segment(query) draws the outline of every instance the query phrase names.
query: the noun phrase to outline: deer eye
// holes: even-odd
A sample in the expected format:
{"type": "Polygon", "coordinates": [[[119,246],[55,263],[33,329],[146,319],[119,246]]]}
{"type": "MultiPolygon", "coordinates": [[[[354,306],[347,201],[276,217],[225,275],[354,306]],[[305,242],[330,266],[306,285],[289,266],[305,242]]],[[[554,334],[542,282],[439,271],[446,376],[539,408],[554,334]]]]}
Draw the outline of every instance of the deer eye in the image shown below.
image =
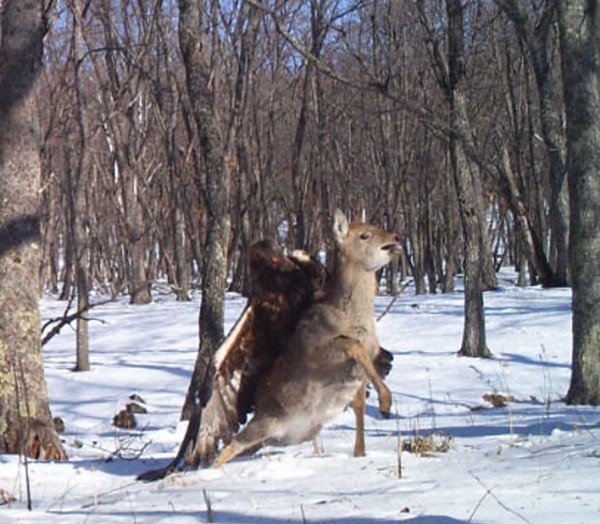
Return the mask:
{"type": "Polygon", "coordinates": [[[362,240],[367,240],[371,238],[371,233],[365,231],[360,234],[359,237],[362,240]]]}

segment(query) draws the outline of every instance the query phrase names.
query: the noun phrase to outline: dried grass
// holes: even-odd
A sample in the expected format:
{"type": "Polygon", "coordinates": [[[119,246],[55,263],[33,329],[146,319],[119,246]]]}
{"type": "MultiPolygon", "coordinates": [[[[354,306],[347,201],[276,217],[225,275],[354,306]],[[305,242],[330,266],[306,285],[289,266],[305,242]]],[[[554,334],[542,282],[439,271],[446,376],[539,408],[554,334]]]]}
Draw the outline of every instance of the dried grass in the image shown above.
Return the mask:
{"type": "Polygon", "coordinates": [[[429,435],[424,435],[416,434],[409,438],[402,441],[402,451],[417,454],[421,456],[434,456],[439,453],[444,453],[449,451],[453,440],[453,437],[438,433],[434,433],[429,435]]]}

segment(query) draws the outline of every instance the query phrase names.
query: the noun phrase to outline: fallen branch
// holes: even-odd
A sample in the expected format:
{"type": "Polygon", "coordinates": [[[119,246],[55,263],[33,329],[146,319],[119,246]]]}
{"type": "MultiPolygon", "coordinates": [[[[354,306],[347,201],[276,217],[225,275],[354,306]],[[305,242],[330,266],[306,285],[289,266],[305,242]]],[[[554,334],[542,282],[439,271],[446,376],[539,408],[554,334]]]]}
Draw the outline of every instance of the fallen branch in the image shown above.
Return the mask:
{"type": "Polygon", "coordinates": [[[507,512],[512,514],[517,517],[522,521],[528,524],[533,524],[519,513],[509,507],[500,500],[492,491],[492,490],[485,485],[480,478],[471,471],[468,473],[487,491],[481,498],[476,505],[469,517],[468,522],[471,522],[482,503],[488,496],[491,496],[498,504],[501,507],[507,512]]]}

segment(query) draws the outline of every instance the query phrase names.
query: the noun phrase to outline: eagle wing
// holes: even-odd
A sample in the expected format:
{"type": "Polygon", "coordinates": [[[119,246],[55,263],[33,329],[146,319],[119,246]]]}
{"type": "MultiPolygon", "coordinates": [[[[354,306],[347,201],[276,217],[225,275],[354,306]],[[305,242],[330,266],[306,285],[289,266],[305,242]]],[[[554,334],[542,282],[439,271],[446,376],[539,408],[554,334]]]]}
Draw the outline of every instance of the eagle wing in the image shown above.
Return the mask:
{"type": "Polygon", "coordinates": [[[249,303],[217,351],[214,357],[215,372],[212,379],[211,396],[202,411],[202,416],[198,439],[195,452],[198,459],[203,465],[209,464],[216,454],[220,441],[229,442],[241,424],[243,415],[238,409],[238,400],[242,386],[242,376],[245,361],[252,357],[253,346],[252,341],[252,333],[254,314],[251,303],[249,303]]]}
{"type": "Polygon", "coordinates": [[[196,444],[196,456],[203,465],[210,464],[215,456],[221,442],[227,444],[253,410],[256,390],[262,377],[271,367],[281,352],[287,339],[303,311],[322,295],[326,277],[325,267],[314,259],[298,252],[287,257],[269,241],[260,241],[251,246],[249,252],[249,265],[251,289],[248,305],[215,354],[211,396],[203,410],[198,440],[196,444]]]}
{"type": "MultiPolygon", "coordinates": [[[[227,445],[254,409],[254,401],[258,385],[262,378],[274,364],[304,311],[323,296],[328,274],[323,264],[301,251],[295,251],[287,256],[266,239],[252,245],[249,250],[249,273],[251,284],[251,291],[246,308],[217,351],[213,361],[215,370],[212,381],[212,393],[203,411],[195,453],[197,460],[204,465],[210,464],[216,455],[221,443],[227,445]]],[[[381,347],[373,363],[383,379],[391,369],[392,354],[381,347]]]]}

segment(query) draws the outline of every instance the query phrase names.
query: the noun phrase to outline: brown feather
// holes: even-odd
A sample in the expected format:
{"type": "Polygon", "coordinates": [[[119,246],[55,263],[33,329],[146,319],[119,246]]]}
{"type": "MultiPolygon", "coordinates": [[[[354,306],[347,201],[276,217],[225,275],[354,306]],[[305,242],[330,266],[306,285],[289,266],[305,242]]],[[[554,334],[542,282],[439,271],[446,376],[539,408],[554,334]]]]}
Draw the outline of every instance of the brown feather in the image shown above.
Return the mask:
{"type": "Polygon", "coordinates": [[[215,375],[213,381],[212,394],[203,412],[199,440],[197,447],[200,462],[207,465],[214,458],[220,442],[227,444],[253,410],[257,387],[261,378],[273,365],[303,311],[322,295],[326,277],[326,271],[323,265],[308,256],[296,253],[287,257],[268,240],[253,243],[249,251],[249,266],[252,289],[247,307],[239,321],[230,332],[215,357],[215,375]]]}
{"type": "MultiPolygon", "coordinates": [[[[263,380],[281,353],[301,316],[309,306],[322,298],[328,275],[324,265],[305,253],[296,251],[287,256],[266,239],[251,245],[249,252],[249,271],[251,282],[251,291],[247,307],[215,355],[215,374],[213,379],[212,394],[203,411],[199,440],[196,447],[198,461],[205,465],[210,464],[217,453],[220,444],[228,444],[254,408],[258,385],[262,380],[262,387],[269,388],[268,381],[263,380]]],[[[374,362],[377,371],[383,378],[390,372],[393,355],[382,347],[374,362]]]]}

